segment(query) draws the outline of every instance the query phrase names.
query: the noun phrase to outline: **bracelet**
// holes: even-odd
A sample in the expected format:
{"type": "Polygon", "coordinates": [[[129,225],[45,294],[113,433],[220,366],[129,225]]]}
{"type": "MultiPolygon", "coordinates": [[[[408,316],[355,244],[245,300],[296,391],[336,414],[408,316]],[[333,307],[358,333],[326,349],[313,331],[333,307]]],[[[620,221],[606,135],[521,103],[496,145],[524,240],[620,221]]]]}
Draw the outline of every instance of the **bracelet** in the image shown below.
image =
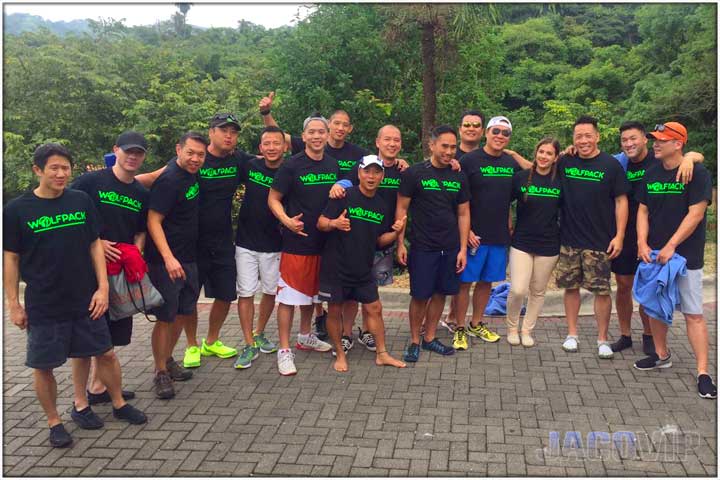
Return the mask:
{"type": "Polygon", "coordinates": [[[265,110],[260,110],[260,114],[263,116],[266,116],[270,114],[271,110],[269,109],[265,110]]]}

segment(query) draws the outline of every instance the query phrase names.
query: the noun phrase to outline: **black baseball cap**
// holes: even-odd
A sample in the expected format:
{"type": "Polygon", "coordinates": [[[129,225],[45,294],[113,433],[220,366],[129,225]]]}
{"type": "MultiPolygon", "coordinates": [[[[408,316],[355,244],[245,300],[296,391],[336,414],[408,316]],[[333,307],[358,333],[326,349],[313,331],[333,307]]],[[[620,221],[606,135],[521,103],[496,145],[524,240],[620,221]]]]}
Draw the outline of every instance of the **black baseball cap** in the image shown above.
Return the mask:
{"type": "Polygon", "coordinates": [[[214,115],[210,121],[209,127],[212,128],[219,127],[227,125],[233,125],[240,129],[240,125],[239,121],[235,115],[231,113],[219,113],[214,115]]]}
{"type": "Polygon", "coordinates": [[[148,147],[147,142],[144,136],[140,133],[133,131],[127,131],[120,134],[115,143],[115,144],[124,151],[134,148],[138,148],[146,152],[148,147]]]}

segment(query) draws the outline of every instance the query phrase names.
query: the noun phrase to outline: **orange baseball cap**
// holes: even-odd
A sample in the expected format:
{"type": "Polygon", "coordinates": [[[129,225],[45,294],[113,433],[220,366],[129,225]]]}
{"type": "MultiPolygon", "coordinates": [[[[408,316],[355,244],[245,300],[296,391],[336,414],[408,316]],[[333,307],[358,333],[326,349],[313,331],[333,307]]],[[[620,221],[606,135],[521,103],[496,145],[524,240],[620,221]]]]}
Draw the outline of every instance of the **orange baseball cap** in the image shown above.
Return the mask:
{"type": "Polygon", "coordinates": [[[647,134],[647,137],[651,139],[655,139],[663,141],[672,140],[678,140],[685,144],[687,143],[687,130],[683,125],[677,122],[665,122],[667,123],[655,125],[654,131],[647,134]]]}

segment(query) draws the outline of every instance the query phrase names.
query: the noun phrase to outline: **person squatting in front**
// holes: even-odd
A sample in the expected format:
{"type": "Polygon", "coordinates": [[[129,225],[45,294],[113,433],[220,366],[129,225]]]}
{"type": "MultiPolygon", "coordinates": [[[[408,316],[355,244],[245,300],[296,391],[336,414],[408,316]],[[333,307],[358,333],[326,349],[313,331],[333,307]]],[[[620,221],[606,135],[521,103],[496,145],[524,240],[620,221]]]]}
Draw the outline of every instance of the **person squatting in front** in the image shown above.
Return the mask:
{"type": "Polygon", "coordinates": [[[320,231],[328,233],[321,261],[319,299],[328,302],[328,331],[335,348],[336,361],[333,366],[336,371],[343,372],[348,370],[346,354],[341,337],[342,330],[341,317],[344,303],[353,300],[362,304],[363,316],[367,321],[369,331],[374,336],[376,347],[376,364],[402,367],[406,365],[393,357],[387,352],[382,315],[382,308],[375,279],[372,275],[376,246],[385,247],[395,242],[399,232],[404,228],[406,217],[391,223],[390,210],[386,203],[377,193],[384,176],[383,162],[376,155],[367,155],[358,164],[359,186],[348,188],[341,198],[330,200],[318,220],[317,226],[320,231]]]}

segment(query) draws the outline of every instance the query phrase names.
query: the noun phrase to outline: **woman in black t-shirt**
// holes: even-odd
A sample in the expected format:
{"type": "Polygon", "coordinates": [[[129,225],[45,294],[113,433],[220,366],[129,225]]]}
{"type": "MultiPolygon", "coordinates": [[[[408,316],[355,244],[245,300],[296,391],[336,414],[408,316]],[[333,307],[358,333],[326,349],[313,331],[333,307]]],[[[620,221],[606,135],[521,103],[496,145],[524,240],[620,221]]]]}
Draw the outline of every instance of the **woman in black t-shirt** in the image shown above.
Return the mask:
{"type": "Polygon", "coordinates": [[[511,286],[507,302],[507,339],[510,344],[532,347],[535,343],[531,333],[544,302],[545,291],[550,277],[558,258],[560,242],[558,215],[561,197],[560,181],[556,173],[557,161],[560,151],[560,144],[555,138],[545,137],[535,147],[534,162],[531,169],[518,172],[513,176],[512,193],[513,199],[517,201],[517,220],[512,239],[509,258],[511,286]],[[519,318],[523,299],[530,293],[522,330],[518,331],[519,318]]]}

